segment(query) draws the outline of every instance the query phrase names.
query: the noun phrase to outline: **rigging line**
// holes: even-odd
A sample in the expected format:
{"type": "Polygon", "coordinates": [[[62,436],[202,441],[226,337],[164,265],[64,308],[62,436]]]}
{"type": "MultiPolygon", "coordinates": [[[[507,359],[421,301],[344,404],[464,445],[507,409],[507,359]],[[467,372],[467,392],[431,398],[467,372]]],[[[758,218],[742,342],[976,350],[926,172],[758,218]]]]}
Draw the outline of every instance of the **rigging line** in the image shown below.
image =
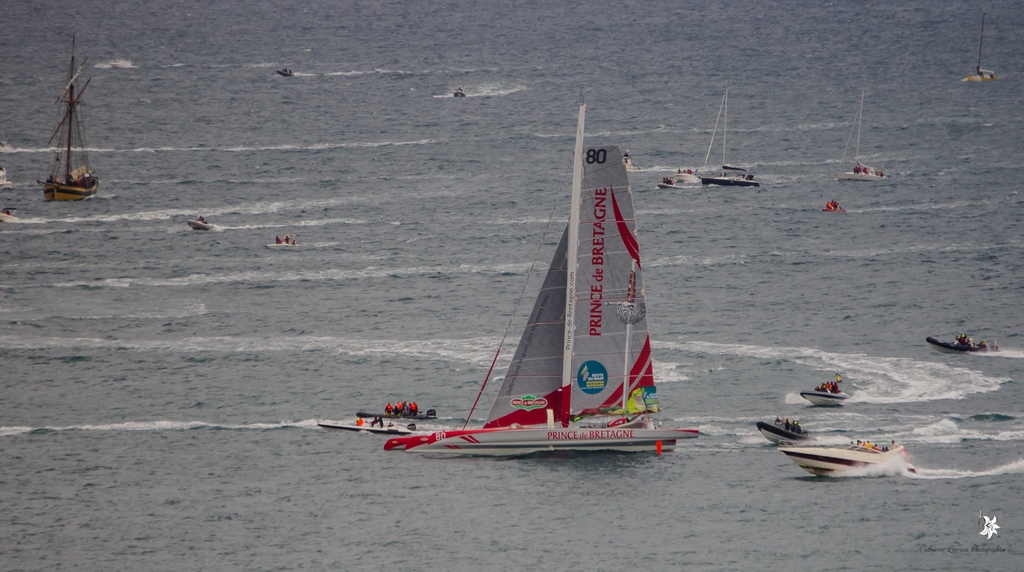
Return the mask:
{"type": "MultiPolygon", "coordinates": [[[[519,308],[545,242],[558,205],[558,197],[562,195],[561,191],[565,186],[565,181],[572,167],[573,160],[563,174],[562,181],[559,187],[560,191],[556,197],[540,240],[531,266],[524,281],[523,286],[497,350],[476,398],[462,429],[466,429],[484,391],[498,359],[519,308]]],[[[573,154],[575,155],[575,148],[573,154]]]]}

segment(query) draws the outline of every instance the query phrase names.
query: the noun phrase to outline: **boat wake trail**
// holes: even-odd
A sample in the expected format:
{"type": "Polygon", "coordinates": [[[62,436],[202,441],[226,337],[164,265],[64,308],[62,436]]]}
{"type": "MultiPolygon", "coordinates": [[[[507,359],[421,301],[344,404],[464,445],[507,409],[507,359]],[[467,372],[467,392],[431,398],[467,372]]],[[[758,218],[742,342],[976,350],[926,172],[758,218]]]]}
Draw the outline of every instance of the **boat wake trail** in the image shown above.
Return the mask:
{"type": "Polygon", "coordinates": [[[914,475],[909,470],[903,459],[899,457],[893,457],[885,461],[860,467],[855,467],[844,471],[836,472],[826,476],[833,478],[853,478],[866,477],[870,478],[890,476],[904,476],[913,477],[914,475]]]}
{"type": "Polygon", "coordinates": [[[0,427],[0,436],[12,436],[30,433],[39,434],[49,432],[78,431],[175,431],[199,429],[238,430],[267,430],[287,428],[317,428],[317,419],[311,419],[293,422],[287,421],[272,423],[260,423],[233,425],[229,424],[218,424],[199,421],[167,421],[129,422],[113,424],[77,425],[60,427],[52,426],[39,427],[7,426],[0,427]]]}
{"type": "MultiPolygon", "coordinates": [[[[1007,379],[988,377],[977,371],[944,363],[923,362],[901,357],[877,357],[864,354],[847,354],[824,351],[816,348],[786,347],[772,347],[692,341],[688,342],[660,342],[660,346],[684,352],[696,351],[708,354],[745,357],[768,360],[785,360],[827,373],[842,372],[845,381],[854,387],[847,386],[843,389],[853,395],[848,402],[883,403],[919,402],[948,399],[959,400],[971,394],[996,391],[1007,379]]],[[[795,404],[803,401],[794,393],[786,396],[786,403],[795,404]]]]}
{"type": "Polygon", "coordinates": [[[908,475],[913,478],[926,479],[952,479],[985,477],[1002,475],[1007,474],[1024,474],[1024,457],[1016,461],[987,470],[979,471],[974,471],[954,469],[928,469],[918,468],[918,475],[908,475]]]}

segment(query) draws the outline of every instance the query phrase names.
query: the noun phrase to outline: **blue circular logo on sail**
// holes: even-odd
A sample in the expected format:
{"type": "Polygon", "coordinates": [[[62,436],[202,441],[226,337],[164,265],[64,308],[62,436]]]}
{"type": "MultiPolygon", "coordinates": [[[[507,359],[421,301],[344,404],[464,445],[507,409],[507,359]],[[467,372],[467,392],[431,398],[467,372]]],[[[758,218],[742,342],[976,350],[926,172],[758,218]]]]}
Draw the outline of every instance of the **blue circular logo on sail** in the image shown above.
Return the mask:
{"type": "Polygon", "coordinates": [[[577,375],[577,382],[580,389],[587,394],[597,394],[604,390],[607,384],[608,376],[606,368],[598,361],[590,360],[583,363],[580,368],[577,375]]]}

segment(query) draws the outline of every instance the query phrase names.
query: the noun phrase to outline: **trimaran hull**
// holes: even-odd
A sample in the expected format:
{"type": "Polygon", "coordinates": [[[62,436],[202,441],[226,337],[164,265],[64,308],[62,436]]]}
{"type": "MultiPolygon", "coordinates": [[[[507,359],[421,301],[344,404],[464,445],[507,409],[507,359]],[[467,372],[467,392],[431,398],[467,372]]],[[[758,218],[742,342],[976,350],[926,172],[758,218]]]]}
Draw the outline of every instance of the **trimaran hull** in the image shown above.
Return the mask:
{"type": "Polygon", "coordinates": [[[416,436],[390,439],[385,445],[385,450],[403,449],[407,452],[456,455],[501,456],[521,455],[549,451],[619,451],[624,452],[673,451],[679,439],[697,438],[697,429],[587,428],[558,428],[522,429],[504,428],[448,431],[416,436]]]}

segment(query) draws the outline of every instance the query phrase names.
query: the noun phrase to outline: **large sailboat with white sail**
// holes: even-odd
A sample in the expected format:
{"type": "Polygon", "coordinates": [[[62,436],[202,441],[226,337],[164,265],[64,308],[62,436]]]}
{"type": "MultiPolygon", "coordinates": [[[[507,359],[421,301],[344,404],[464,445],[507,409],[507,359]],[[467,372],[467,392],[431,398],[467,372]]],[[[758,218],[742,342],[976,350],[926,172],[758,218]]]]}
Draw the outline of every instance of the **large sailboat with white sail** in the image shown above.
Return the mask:
{"type": "Polygon", "coordinates": [[[659,411],[642,276],[642,269],[631,191],[621,149],[617,146],[583,147],[586,106],[581,106],[576,136],[570,216],[518,346],[482,428],[444,431],[390,439],[383,448],[418,453],[501,456],[520,455],[545,451],[672,451],[678,440],[698,437],[698,429],[664,428],[652,418],[659,411]]]}
{"type": "Polygon", "coordinates": [[[88,158],[84,148],[84,139],[79,110],[82,97],[89,84],[88,80],[79,87],[79,79],[85,63],[76,68],[75,48],[73,37],[71,58],[65,85],[57,101],[63,108],[57,125],[49,139],[48,144],[58,141],[56,155],[48,177],[45,181],[38,181],[43,187],[45,200],[82,200],[95,194],[98,188],[98,181],[88,163],[88,158]]]}
{"type": "Polygon", "coordinates": [[[841,162],[845,162],[846,153],[847,153],[850,140],[853,134],[853,128],[856,127],[855,165],[851,171],[840,171],[837,175],[837,180],[868,181],[878,181],[886,178],[884,171],[861,164],[859,151],[861,136],[861,128],[863,112],[864,94],[864,90],[862,89],[860,104],[856,118],[855,124],[851,126],[851,132],[846,144],[841,162]]]}

